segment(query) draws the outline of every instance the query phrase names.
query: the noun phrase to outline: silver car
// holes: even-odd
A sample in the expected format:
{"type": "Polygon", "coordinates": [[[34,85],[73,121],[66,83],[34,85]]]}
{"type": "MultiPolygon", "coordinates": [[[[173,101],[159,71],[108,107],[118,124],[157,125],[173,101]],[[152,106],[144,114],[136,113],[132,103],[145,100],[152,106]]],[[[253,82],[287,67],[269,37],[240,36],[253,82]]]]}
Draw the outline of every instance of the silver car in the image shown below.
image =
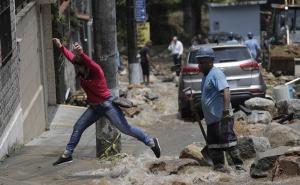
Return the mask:
{"type": "Polygon", "coordinates": [[[193,46],[188,53],[187,60],[183,62],[179,79],[179,84],[178,101],[179,111],[182,118],[191,116],[190,106],[186,97],[182,90],[186,88],[191,87],[194,95],[201,101],[201,93],[200,88],[203,74],[199,72],[197,61],[195,57],[197,50],[201,47],[210,47],[214,50],[215,56],[214,66],[217,67],[223,71],[226,77],[228,83],[230,87],[231,95],[231,102],[233,107],[237,107],[239,104],[243,104],[245,100],[249,99],[253,97],[265,97],[266,87],[265,83],[262,77],[260,70],[260,65],[252,58],[248,49],[245,45],[238,44],[240,45],[205,45],[193,46]]]}

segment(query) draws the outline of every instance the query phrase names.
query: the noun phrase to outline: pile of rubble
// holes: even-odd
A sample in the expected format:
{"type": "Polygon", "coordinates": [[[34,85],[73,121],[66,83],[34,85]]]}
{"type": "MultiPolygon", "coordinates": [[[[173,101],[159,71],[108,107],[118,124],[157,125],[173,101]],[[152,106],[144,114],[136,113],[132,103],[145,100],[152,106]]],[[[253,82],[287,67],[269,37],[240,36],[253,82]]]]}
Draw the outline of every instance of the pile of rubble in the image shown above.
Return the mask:
{"type": "Polygon", "coordinates": [[[285,76],[280,73],[281,72],[274,73],[266,71],[266,69],[262,68],[261,69],[262,75],[267,86],[267,90],[266,94],[272,96],[273,91],[272,93],[273,87],[274,87],[278,85],[285,84],[285,83],[290,81],[294,79],[296,77],[292,76],[285,76]]]}
{"type": "MultiPolygon", "coordinates": [[[[283,100],[275,104],[272,100],[261,98],[253,98],[245,102],[245,107],[234,114],[236,124],[234,128],[238,136],[238,147],[241,153],[242,158],[247,161],[253,161],[250,167],[250,176],[253,178],[269,177],[270,180],[277,180],[292,176],[300,176],[300,99],[287,100],[283,100]],[[288,117],[283,116],[281,117],[277,115],[293,115],[288,117]]],[[[194,159],[194,162],[186,161],[189,165],[195,165],[196,160],[200,166],[205,166],[209,165],[205,161],[201,153],[202,148],[192,144],[184,149],[180,154],[180,158],[187,158],[194,159]]],[[[152,166],[151,170],[157,172],[159,170],[168,170],[167,163],[165,164],[159,164],[152,166]],[[163,169],[161,165],[165,166],[163,169]]],[[[228,156],[227,161],[229,165],[234,165],[228,156]]],[[[188,164],[184,163],[184,167],[188,164]]]]}

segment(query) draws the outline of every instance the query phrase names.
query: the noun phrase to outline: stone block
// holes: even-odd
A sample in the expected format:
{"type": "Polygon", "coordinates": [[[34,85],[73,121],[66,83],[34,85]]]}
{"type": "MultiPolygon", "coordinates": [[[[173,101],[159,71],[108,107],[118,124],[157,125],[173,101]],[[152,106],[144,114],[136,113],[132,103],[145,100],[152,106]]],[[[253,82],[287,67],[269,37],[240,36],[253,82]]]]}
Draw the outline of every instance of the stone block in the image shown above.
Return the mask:
{"type": "Polygon", "coordinates": [[[281,147],[274,148],[266,151],[262,153],[258,153],[255,160],[251,165],[250,170],[250,176],[253,178],[260,178],[265,177],[269,175],[269,172],[273,167],[278,157],[286,153],[292,147],[284,146],[279,146],[281,147]]]}

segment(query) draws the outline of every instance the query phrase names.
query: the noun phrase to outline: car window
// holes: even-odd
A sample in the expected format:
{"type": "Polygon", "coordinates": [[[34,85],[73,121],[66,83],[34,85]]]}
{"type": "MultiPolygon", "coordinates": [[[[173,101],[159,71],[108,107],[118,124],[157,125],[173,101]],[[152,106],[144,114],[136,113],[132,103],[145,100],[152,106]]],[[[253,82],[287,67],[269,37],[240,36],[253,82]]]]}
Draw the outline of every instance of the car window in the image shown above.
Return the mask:
{"type": "Polygon", "coordinates": [[[251,59],[251,56],[247,48],[245,47],[227,47],[225,48],[213,48],[213,49],[215,53],[215,63],[231,62],[236,61],[240,61],[244,60],[251,59]]]}
{"type": "MultiPolygon", "coordinates": [[[[222,48],[213,48],[216,57],[214,63],[221,63],[228,62],[239,61],[244,60],[251,59],[251,56],[247,48],[245,47],[226,47],[222,48]]],[[[196,51],[191,51],[189,57],[189,63],[192,64],[197,64],[197,61],[195,57],[197,51],[195,50],[196,51]]]]}

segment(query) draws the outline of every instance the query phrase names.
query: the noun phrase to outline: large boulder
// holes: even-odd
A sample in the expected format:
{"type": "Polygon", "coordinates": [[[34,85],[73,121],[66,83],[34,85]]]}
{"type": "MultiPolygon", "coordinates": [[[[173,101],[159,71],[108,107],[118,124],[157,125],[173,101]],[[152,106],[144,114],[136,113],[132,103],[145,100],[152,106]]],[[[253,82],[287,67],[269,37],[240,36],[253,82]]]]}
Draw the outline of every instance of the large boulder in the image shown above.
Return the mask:
{"type": "Polygon", "coordinates": [[[282,146],[280,147],[274,148],[266,151],[262,153],[258,153],[255,160],[251,165],[250,170],[250,176],[253,178],[259,178],[266,177],[269,175],[270,171],[273,167],[278,157],[286,153],[291,147],[286,146],[282,146]]]}
{"type": "Polygon", "coordinates": [[[245,112],[244,114],[244,112],[239,110],[240,111],[235,112],[234,115],[234,120],[237,121],[243,120],[246,121],[247,120],[247,116],[245,112]]]}
{"type": "Polygon", "coordinates": [[[267,125],[263,124],[249,124],[245,121],[236,121],[234,125],[234,130],[236,134],[236,135],[241,136],[255,136],[260,137],[264,136],[264,131],[267,125]]]}
{"type": "Polygon", "coordinates": [[[250,109],[253,110],[260,110],[269,111],[270,113],[274,113],[275,111],[275,103],[271,100],[263,98],[255,97],[257,98],[252,98],[246,101],[245,102],[245,106],[250,109]]]}
{"type": "Polygon", "coordinates": [[[268,124],[272,121],[272,117],[270,113],[267,111],[265,111],[253,110],[251,114],[247,116],[247,122],[250,124],[258,124],[256,123],[264,124],[268,124]]]}
{"type": "Polygon", "coordinates": [[[294,113],[294,116],[300,116],[300,99],[292,99],[290,100],[282,100],[277,102],[276,105],[277,109],[279,114],[289,114],[294,113]]]}
{"type": "Polygon", "coordinates": [[[283,178],[287,178],[293,176],[300,176],[300,147],[295,147],[290,149],[288,149],[290,150],[283,155],[278,158],[273,169],[272,178],[272,180],[278,180],[283,178]]]}
{"type": "Polygon", "coordinates": [[[241,157],[244,159],[254,158],[258,152],[264,152],[271,148],[270,144],[267,138],[263,137],[248,136],[246,137],[239,137],[238,140],[238,149],[239,147],[241,157]]]}
{"type": "MultiPolygon", "coordinates": [[[[246,136],[244,137],[238,137],[238,144],[237,146],[240,152],[240,155],[242,159],[246,159],[255,158],[258,153],[264,152],[270,149],[271,149],[270,143],[269,143],[268,139],[264,137],[246,136]]],[[[233,163],[231,159],[228,154],[226,154],[227,160],[229,164],[229,165],[233,165],[233,163]]]]}
{"type": "Polygon", "coordinates": [[[296,119],[297,120],[292,120],[294,121],[290,124],[285,125],[299,132],[300,134],[300,120],[296,119]]]}
{"type": "Polygon", "coordinates": [[[248,126],[248,130],[250,134],[250,135],[258,137],[263,137],[264,135],[265,130],[267,126],[268,125],[262,124],[258,124],[252,125],[254,124],[249,124],[248,126]]]}
{"type": "Polygon", "coordinates": [[[180,159],[184,158],[188,158],[193,159],[199,162],[199,164],[204,166],[208,166],[208,164],[205,160],[201,152],[202,148],[199,147],[194,144],[189,144],[191,145],[186,146],[182,152],[181,152],[179,157],[180,159]]]}
{"type": "Polygon", "coordinates": [[[285,146],[296,146],[300,144],[300,132],[296,131],[296,130],[284,125],[274,122],[270,123],[272,124],[267,125],[266,130],[265,128],[264,136],[268,138],[272,147],[285,146]]]}

